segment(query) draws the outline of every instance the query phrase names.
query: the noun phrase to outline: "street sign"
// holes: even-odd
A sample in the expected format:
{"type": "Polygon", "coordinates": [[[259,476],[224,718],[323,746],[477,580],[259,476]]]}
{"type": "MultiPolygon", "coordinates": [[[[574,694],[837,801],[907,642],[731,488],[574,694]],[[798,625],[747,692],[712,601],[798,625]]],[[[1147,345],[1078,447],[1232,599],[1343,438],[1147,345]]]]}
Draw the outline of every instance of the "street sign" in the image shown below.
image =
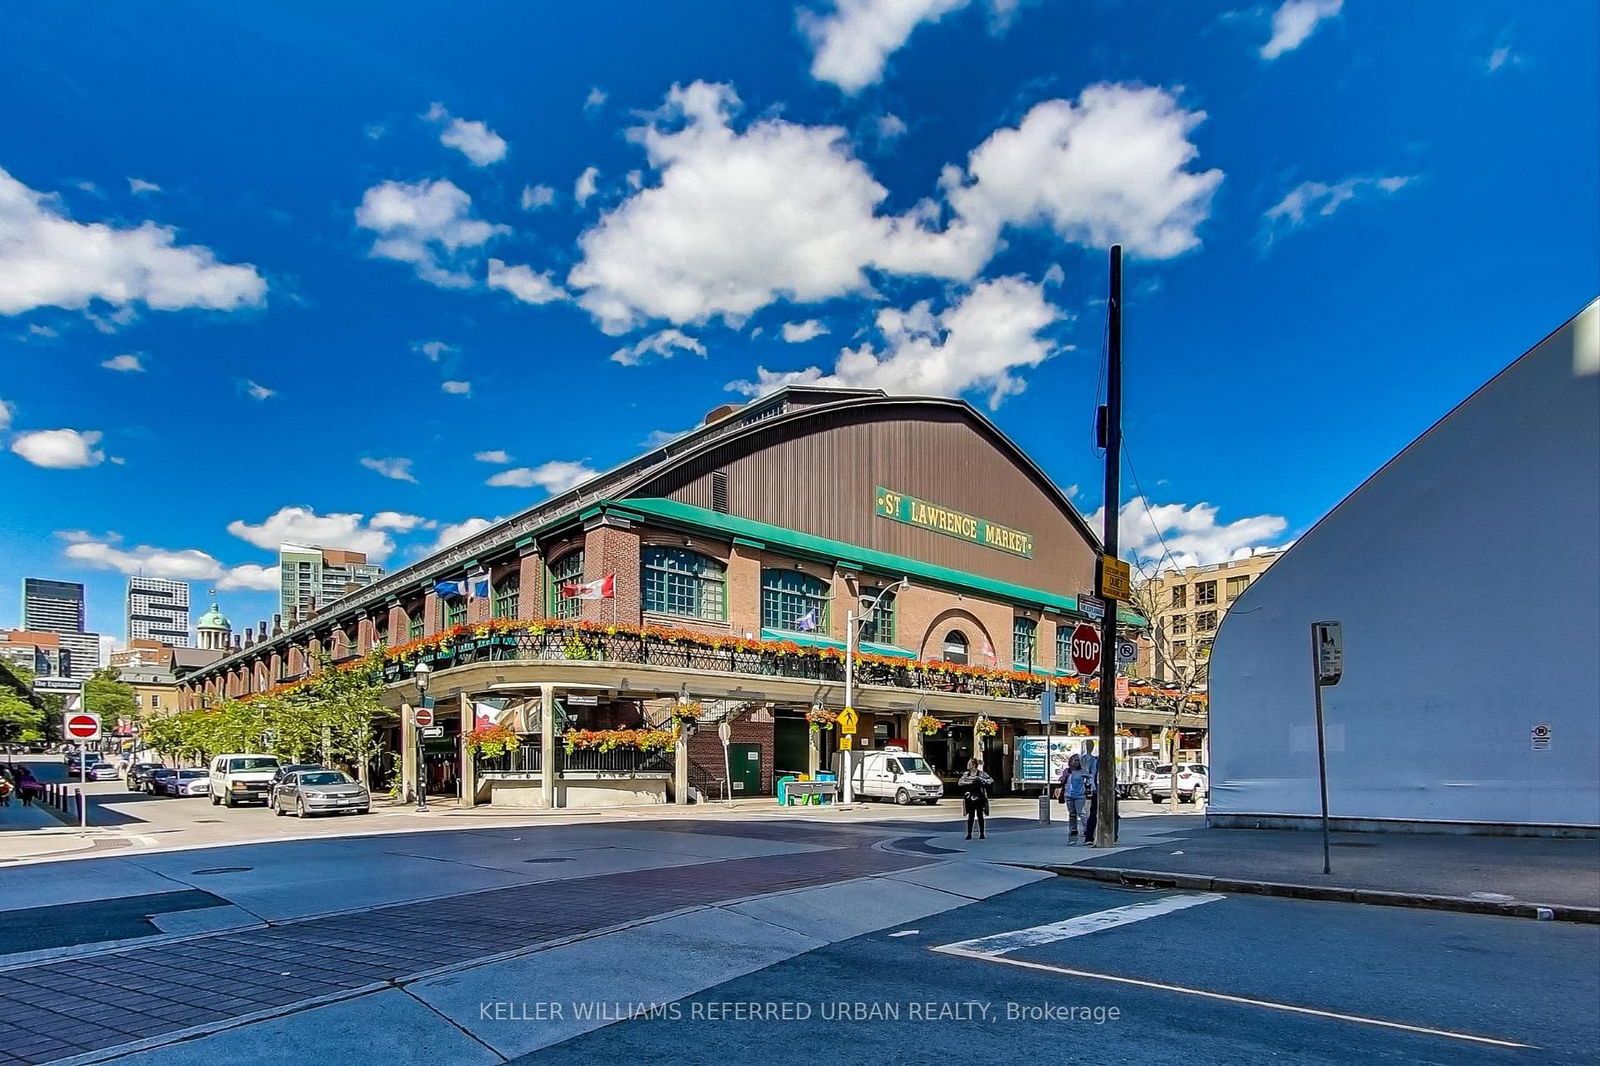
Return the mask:
{"type": "Polygon", "coordinates": [[[599,696],[595,694],[569,694],[563,698],[568,706],[599,706],[599,696]]]}
{"type": "Polygon", "coordinates": [[[414,723],[417,727],[425,729],[433,725],[434,721],[434,712],[430,709],[425,707],[421,707],[414,710],[413,715],[413,719],[414,723]]]}
{"type": "Polygon", "coordinates": [[[1130,679],[1124,676],[1118,676],[1115,682],[1115,699],[1118,704],[1126,704],[1129,698],[1131,685],[1130,679]]]}
{"type": "Polygon", "coordinates": [[[82,689],[84,683],[80,680],[67,677],[49,676],[40,676],[34,678],[31,687],[36,692],[79,693],[82,689]]]}
{"type": "Polygon", "coordinates": [[[1133,640],[1119,639],[1116,643],[1116,660],[1119,665],[1133,664],[1137,659],[1138,653],[1137,644],[1133,640]]]}
{"type": "Polygon", "coordinates": [[[63,734],[71,739],[84,741],[100,739],[101,734],[101,723],[98,715],[84,712],[64,714],[63,723],[63,734]]]}
{"type": "Polygon", "coordinates": [[[1313,631],[1316,653],[1318,686],[1335,686],[1342,678],[1343,660],[1342,629],[1338,621],[1313,622],[1313,631]]]}
{"type": "Polygon", "coordinates": [[[445,731],[443,726],[431,726],[422,729],[422,734],[424,738],[436,738],[443,737],[445,731]]]}
{"type": "Polygon", "coordinates": [[[1080,593],[1077,599],[1077,605],[1080,612],[1095,620],[1103,619],[1105,614],[1105,601],[1087,593],[1080,593]]]}
{"type": "Polygon", "coordinates": [[[1101,657],[1101,636],[1094,627],[1086,623],[1079,623],[1073,631],[1070,646],[1070,651],[1075,669],[1079,675],[1092,675],[1100,665],[1101,657]]]}
{"type": "Polygon", "coordinates": [[[1127,601],[1131,596],[1131,571],[1128,563],[1110,555],[1102,555],[1098,569],[1099,583],[1098,592],[1101,597],[1109,601],[1127,601]]]}
{"type": "Polygon", "coordinates": [[[851,707],[845,707],[836,718],[842,734],[855,734],[859,721],[858,713],[851,707]]]}
{"type": "Polygon", "coordinates": [[[722,744],[725,748],[729,745],[731,737],[731,728],[729,723],[725,718],[718,723],[718,734],[722,744]]]}
{"type": "Polygon", "coordinates": [[[1055,711],[1055,697],[1054,684],[1046,686],[1041,695],[1040,702],[1040,718],[1041,724],[1050,724],[1055,711]]]}
{"type": "Polygon", "coordinates": [[[851,750],[853,746],[853,736],[849,735],[840,736],[839,743],[839,749],[845,751],[851,750]]]}
{"type": "Polygon", "coordinates": [[[1531,749],[1535,751],[1545,751],[1550,749],[1551,727],[1546,724],[1536,724],[1531,728],[1530,737],[1531,749]]]}

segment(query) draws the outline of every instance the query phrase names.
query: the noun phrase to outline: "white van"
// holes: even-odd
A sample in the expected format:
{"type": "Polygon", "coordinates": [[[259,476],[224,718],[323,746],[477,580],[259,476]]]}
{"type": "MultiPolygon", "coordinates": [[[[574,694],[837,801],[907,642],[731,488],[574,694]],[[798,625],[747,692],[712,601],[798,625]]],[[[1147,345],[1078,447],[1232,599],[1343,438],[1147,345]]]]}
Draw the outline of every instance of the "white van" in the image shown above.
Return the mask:
{"type": "Polygon", "coordinates": [[[244,801],[267,803],[274,777],[280,766],[280,761],[276,756],[261,754],[231,753],[215,756],[209,766],[210,793],[212,805],[220,804],[231,808],[244,801]]]}
{"type": "Polygon", "coordinates": [[[914,801],[936,804],[943,795],[943,783],[922,756],[896,747],[860,753],[852,772],[853,791],[858,798],[893,799],[898,805],[908,805],[914,801]]]}

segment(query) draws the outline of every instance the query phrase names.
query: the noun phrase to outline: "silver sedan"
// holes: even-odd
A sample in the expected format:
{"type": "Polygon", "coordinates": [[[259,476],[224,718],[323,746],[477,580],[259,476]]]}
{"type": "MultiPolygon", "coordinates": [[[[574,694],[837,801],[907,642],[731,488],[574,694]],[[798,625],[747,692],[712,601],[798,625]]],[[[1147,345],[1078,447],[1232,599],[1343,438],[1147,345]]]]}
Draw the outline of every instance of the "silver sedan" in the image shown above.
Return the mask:
{"type": "Polygon", "coordinates": [[[368,813],[370,809],[370,794],[366,788],[348,775],[340,771],[320,769],[301,771],[287,775],[274,787],[272,804],[278,817],[291,811],[301,818],[320,813],[368,813]]]}

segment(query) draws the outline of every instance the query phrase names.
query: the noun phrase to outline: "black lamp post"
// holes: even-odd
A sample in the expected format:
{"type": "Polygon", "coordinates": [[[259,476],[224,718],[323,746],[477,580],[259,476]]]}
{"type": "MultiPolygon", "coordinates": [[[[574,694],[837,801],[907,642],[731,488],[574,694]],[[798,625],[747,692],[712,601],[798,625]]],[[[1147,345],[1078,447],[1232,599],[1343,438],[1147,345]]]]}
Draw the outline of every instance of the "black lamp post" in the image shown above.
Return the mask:
{"type": "MultiPolygon", "coordinates": [[[[416,710],[413,710],[412,724],[417,737],[416,787],[418,812],[427,812],[425,755],[422,728],[416,724],[416,710]]],[[[418,663],[414,670],[414,681],[417,687],[419,708],[426,708],[428,704],[427,692],[432,669],[427,663],[418,663]]]]}

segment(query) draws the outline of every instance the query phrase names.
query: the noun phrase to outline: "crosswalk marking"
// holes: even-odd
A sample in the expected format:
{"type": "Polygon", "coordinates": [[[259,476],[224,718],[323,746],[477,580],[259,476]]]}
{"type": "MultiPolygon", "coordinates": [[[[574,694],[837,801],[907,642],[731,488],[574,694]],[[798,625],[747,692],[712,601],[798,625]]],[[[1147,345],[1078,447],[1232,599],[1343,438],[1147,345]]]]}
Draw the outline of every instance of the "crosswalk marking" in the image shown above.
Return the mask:
{"type": "Polygon", "coordinates": [[[937,947],[932,950],[953,954],[980,956],[998,956],[1026,947],[1042,945],[1076,937],[1224,899],[1223,895],[1211,893],[1173,895],[1079,916],[1056,922],[937,947]]]}

